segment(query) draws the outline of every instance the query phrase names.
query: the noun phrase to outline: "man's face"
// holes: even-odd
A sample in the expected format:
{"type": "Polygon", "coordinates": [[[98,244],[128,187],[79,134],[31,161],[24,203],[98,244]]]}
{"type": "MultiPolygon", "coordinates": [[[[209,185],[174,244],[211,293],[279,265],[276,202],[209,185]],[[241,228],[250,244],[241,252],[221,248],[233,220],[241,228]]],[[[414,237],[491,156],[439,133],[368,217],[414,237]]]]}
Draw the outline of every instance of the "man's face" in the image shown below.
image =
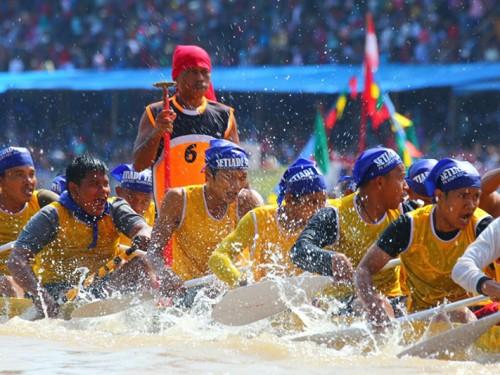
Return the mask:
{"type": "Polygon", "coordinates": [[[392,170],[386,175],[381,177],[379,183],[379,187],[381,191],[382,197],[383,202],[385,203],[386,209],[397,209],[402,201],[408,189],[408,186],[405,179],[405,169],[404,165],[400,164],[392,170]]]}
{"type": "Polygon", "coordinates": [[[190,68],[181,73],[177,78],[177,89],[181,96],[203,96],[209,88],[210,83],[211,75],[209,70],[205,68],[190,68]]]}
{"type": "Polygon", "coordinates": [[[126,200],[135,212],[136,212],[143,217],[151,203],[152,197],[152,193],[147,193],[135,191],[127,188],[120,187],[116,187],[116,192],[118,196],[126,200]]]}
{"type": "Polygon", "coordinates": [[[248,186],[247,174],[247,170],[217,170],[214,178],[209,171],[207,174],[207,184],[210,184],[211,188],[216,192],[220,200],[227,204],[229,204],[235,201],[240,191],[244,188],[248,186]]]}
{"type": "Polygon", "coordinates": [[[34,167],[30,166],[20,166],[7,169],[2,177],[0,177],[0,186],[2,193],[6,195],[10,200],[19,204],[24,204],[30,200],[33,194],[37,181],[34,167]]]}
{"type": "Polygon", "coordinates": [[[326,200],[326,192],[315,192],[299,197],[288,194],[285,197],[285,203],[288,219],[292,220],[296,226],[304,226],[315,213],[321,208],[325,206],[326,200]]]}
{"type": "Polygon", "coordinates": [[[72,197],[79,206],[88,214],[94,216],[99,216],[104,213],[105,205],[110,193],[109,180],[107,174],[93,171],[87,173],[85,177],[79,185],[69,181],[68,188],[72,197]]]}
{"type": "Polygon", "coordinates": [[[462,189],[453,190],[445,193],[440,190],[436,190],[437,204],[447,223],[452,227],[456,229],[464,229],[469,223],[475,210],[478,206],[481,192],[480,188],[460,188],[462,189]]]}

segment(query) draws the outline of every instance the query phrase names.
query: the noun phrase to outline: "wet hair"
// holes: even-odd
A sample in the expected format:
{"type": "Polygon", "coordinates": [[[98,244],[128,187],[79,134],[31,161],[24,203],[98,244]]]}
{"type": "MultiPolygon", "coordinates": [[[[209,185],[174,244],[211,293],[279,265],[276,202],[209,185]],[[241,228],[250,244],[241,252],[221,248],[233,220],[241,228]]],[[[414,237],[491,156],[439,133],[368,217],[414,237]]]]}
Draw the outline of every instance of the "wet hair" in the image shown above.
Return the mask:
{"type": "Polygon", "coordinates": [[[84,154],[74,158],[70,164],[66,169],[66,177],[67,183],[72,182],[80,186],[81,181],[86,177],[89,172],[94,172],[106,174],[108,172],[108,168],[104,162],[88,154],[84,154]]]}
{"type": "Polygon", "coordinates": [[[212,168],[208,166],[206,168],[206,172],[208,172],[214,179],[218,170],[214,168],[212,168]]]}

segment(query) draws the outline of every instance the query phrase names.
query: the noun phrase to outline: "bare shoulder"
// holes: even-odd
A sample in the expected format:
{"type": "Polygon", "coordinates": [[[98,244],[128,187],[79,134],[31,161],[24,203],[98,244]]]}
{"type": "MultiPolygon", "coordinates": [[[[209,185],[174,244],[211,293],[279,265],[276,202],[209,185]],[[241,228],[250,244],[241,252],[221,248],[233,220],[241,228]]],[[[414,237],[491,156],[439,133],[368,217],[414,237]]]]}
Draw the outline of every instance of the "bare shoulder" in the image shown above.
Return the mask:
{"type": "Polygon", "coordinates": [[[241,218],[249,211],[264,204],[264,201],[262,197],[256,190],[250,189],[245,188],[240,191],[238,195],[238,216],[241,218]]]}

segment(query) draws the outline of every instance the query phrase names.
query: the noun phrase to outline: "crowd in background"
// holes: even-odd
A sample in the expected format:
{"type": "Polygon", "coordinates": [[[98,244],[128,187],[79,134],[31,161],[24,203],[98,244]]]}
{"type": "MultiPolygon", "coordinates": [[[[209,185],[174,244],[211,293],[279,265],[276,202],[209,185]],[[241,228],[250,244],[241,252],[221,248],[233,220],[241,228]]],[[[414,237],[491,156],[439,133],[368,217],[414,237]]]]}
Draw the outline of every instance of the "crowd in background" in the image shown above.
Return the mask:
{"type": "Polygon", "coordinates": [[[374,17],[382,61],[402,63],[446,63],[500,60],[500,9],[496,0],[316,0],[306,1],[294,0],[280,1],[258,0],[250,2],[243,0],[4,0],[0,2],[0,71],[13,71],[91,68],[98,69],[146,68],[169,66],[174,47],[178,44],[198,44],[210,52],[214,65],[229,66],[326,64],[330,63],[357,64],[362,61],[365,35],[364,13],[371,11],[374,17]]]}

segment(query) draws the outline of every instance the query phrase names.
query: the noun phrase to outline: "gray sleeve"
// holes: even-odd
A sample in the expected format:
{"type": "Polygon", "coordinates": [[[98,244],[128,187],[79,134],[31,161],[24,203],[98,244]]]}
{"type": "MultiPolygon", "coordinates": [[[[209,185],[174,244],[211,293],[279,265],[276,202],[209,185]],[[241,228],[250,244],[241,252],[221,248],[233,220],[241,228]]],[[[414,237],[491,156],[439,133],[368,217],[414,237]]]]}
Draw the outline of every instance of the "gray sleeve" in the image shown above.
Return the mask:
{"type": "Polygon", "coordinates": [[[18,237],[14,246],[17,248],[26,249],[31,251],[36,254],[45,246],[49,243],[54,240],[57,234],[59,226],[58,214],[56,208],[52,206],[45,206],[31,218],[22,230],[18,237]]]}
{"type": "Polygon", "coordinates": [[[143,217],[136,213],[124,199],[118,198],[111,204],[111,213],[112,219],[118,230],[126,235],[131,238],[135,229],[139,225],[147,225],[143,217]]]}

